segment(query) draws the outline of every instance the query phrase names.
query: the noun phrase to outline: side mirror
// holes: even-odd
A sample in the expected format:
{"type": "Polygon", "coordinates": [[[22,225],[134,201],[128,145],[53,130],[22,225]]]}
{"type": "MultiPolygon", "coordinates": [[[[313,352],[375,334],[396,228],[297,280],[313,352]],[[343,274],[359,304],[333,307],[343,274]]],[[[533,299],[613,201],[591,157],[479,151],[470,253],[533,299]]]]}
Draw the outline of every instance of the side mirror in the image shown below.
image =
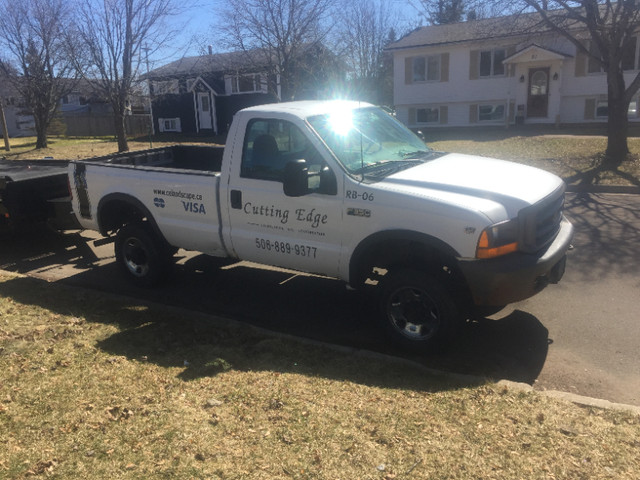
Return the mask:
{"type": "Polygon", "coordinates": [[[330,168],[325,166],[320,173],[320,187],[319,191],[324,194],[331,195],[336,195],[338,190],[336,176],[330,168]]]}
{"type": "Polygon", "coordinates": [[[300,197],[309,193],[308,178],[308,169],[306,161],[302,159],[290,162],[285,165],[283,176],[283,188],[285,196],[294,197],[300,197]]]}

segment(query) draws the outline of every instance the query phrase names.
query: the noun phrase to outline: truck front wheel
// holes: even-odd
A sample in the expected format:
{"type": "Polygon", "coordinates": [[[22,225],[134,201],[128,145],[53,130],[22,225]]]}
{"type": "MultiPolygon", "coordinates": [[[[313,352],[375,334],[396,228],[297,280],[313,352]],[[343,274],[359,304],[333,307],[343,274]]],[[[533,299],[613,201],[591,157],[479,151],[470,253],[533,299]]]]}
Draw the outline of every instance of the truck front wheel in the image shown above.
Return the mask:
{"type": "Polygon", "coordinates": [[[404,349],[423,352],[434,351],[438,350],[445,346],[452,338],[462,322],[462,317],[452,296],[445,287],[432,276],[413,270],[400,270],[396,272],[391,271],[384,276],[380,306],[380,319],[383,327],[393,342],[404,349]]]}
{"type": "Polygon", "coordinates": [[[118,231],[115,242],[115,252],[116,260],[122,269],[136,285],[149,287],[157,284],[162,280],[170,264],[170,252],[162,248],[162,244],[144,223],[135,223],[125,225],[118,231]]]}

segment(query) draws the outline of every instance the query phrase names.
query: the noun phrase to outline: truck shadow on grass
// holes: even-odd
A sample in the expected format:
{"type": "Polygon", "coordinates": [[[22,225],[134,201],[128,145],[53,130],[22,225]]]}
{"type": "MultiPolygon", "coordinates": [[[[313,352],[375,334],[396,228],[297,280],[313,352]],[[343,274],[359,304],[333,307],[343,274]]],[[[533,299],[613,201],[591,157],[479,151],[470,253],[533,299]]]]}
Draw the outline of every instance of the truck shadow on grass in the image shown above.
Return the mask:
{"type": "MultiPolygon", "coordinates": [[[[455,343],[445,352],[432,355],[411,355],[390,346],[375,323],[377,307],[375,297],[370,294],[347,291],[343,283],[330,279],[248,267],[199,255],[178,263],[165,285],[153,290],[136,288],[123,281],[115,264],[93,265],[90,252],[85,259],[78,246],[74,260],[80,272],[63,280],[66,285],[85,287],[93,290],[69,290],[72,298],[83,299],[60,308],[57,296],[37,294],[40,289],[58,289],[58,285],[44,283],[36,290],[22,287],[33,279],[15,279],[1,285],[0,294],[28,304],[38,305],[56,312],[84,317],[90,322],[117,323],[120,331],[96,345],[101,349],[114,355],[123,355],[131,359],[153,362],[166,367],[185,366],[180,377],[186,380],[205,375],[214,375],[225,368],[290,370],[336,378],[346,375],[349,380],[358,381],[358,375],[341,362],[352,363],[355,352],[365,350],[408,359],[430,368],[460,374],[533,383],[544,366],[549,343],[548,332],[536,318],[524,312],[515,311],[501,319],[475,321],[466,325],[455,343]],[[100,296],[101,291],[127,296],[124,301],[132,305],[155,301],[154,311],[162,310],[161,304],[179,309],[163,320],[128,307],[114,312],[94,311],[105,301],[83,300],[100,296]],[[309,346],[308,340],[326,343],[332,348],[322,348],[321,360],[310,362],[305,353],[309,346]],[[192,311],[231,320],[232,326],[221,328],[218,320],[209,317],[194,321],[192,311]],[[252,326],[293,338],[289,340],[263,332],[256,333],[252,326]],[[298,345],[285,354],[282,346],[271,346],[291,342],[298,345]],[[339,367],[324,367],[335,362],[341,363],[339,367]]],[[[56,257],[27,249],[30,258],[36,259],[38,268],[46,270],[46,262],[56,257]]],[[[403,374],[401,368],[393,371],[401,383],[403,374]]],[[[17,262],[16,272],[28,265],[17,262]]],[[[363,378],[369,378],[368,372],[362,372],[363,378]]]]}

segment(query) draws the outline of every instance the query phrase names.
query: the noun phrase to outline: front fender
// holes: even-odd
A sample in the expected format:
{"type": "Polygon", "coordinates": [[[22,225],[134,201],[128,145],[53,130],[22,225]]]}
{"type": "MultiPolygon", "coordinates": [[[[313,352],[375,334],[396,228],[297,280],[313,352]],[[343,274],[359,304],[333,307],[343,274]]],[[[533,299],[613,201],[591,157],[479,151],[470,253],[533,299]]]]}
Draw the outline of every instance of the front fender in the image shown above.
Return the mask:
{"type": "Polygon", "coordinates": [[[421,247],[422,251],[428,250],[437,252],[441,255],[454,258],[459,256],[458,252],[444,241],[430,235],[409,230],[388,230],[371,234],[360,242],[353,251],[349,264],[349,284],[355,287],[363,283],[370,272],[368,268],[374,266],[375,256],[380,249],[405,249],[397,252],[384,251],[385,255],[395,258],[410,258],[414,252],[407,251],[412,245],[421,247]]]}

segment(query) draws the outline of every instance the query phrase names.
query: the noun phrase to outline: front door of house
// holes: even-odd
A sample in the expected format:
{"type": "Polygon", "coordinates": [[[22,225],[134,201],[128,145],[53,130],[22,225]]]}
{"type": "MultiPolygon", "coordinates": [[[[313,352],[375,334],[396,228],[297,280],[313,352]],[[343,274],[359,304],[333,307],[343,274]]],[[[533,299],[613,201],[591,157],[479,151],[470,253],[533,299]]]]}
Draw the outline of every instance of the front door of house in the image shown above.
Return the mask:
{"type": "Polygon", "coordinates": [[[211,101],[210,93],[206,92],[198,92],[197,97],[198,116],[199,126],[199,130],[206,129],[212,129],[211,101]]]}
{"type": "Polygon", "coordinates": [[[544,68],[533,68],[529,70],[529,83],[527,107],[527,117],[548,117],[549,75],[550,70],[549,66],[544,68]]]}

